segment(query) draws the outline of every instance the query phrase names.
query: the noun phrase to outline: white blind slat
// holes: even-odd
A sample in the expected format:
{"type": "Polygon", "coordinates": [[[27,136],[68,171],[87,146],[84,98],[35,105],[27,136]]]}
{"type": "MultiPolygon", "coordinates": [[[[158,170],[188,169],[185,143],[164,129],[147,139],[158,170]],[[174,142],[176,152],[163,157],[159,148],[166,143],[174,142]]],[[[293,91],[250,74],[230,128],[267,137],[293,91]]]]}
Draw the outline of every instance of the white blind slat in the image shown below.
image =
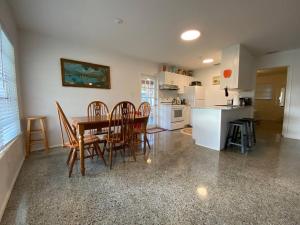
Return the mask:
{"type": "Polygon", "coordinates": [[[20,134],[20,124],[18,103],[17,92],[16,80],[15,69],[15,65],[14,48],[9,40],[0,26],[0,151],[3,150],[6,145],[20,134]]]}

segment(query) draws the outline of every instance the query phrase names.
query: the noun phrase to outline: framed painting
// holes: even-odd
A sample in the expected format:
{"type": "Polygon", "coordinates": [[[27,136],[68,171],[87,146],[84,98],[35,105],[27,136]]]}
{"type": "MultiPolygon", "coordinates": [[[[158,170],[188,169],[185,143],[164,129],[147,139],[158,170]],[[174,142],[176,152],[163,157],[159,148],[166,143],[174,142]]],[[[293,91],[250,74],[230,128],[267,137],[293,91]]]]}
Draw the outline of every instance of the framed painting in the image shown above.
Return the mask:
{"type": "Polygon", "coordinates": [[[107,89],[111,89],[110,80],[110,67],[108,66],[101,65],[90,63],[73,60],[61,58],[60,60],[61,64],[62,84],[63,86],[80,87],[94,88],[107,89]]]}
{"type": "Polygon", "coordinates": [[[212,85],[220,85],[220,76],[213,76],[212,79],[212,85]]]}

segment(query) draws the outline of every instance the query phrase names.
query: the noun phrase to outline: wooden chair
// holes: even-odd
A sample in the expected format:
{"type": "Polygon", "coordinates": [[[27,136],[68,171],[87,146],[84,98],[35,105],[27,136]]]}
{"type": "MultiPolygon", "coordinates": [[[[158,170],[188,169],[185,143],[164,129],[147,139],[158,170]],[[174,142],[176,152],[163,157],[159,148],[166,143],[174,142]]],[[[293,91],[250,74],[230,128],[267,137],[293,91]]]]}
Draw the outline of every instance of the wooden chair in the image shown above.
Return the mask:
{"type": "MultiPolygon", "coordinates": [[[[56,106],[57,108],[60,125],[62,141],[63,143],[63,147],[67,147],[70,149],[67,161],[67,163],[69,166],[69,177],[71,176],[73,167],[75,162],[76,159],[77,161],[77,153],[79,150],[79,141],[77,137],[76,130],[76,128],[71,126],[66,117],[61,107],[58,102],[56,102],[56,106]],[[65,142],[63,128],[68,138],[69,142],[65,142]]],[[[84,138],[84,144],[85,150],[89,150],[91,147],[94,148],[97,153],[103,160],[105,165],[106,165],[106,163],[100,148],[99,145],[99,139],[97,136],[93,135],[86,135],[84,138]]],[[[89,155],[84,158],[89,158],[93,156],[90,153],[89,155]]]]}
{"type": "MultiPolygon", "coordinates": [[[[109,113],[109,112],[108,108],[106,104],[100,101],[94,101],[90,103],[89,104],[87,108],[87,113],[88,117],[92,117],[99,116],[108,115],[109,113]]],[[[100,132],[101,134],[101,131],[97,131],[100,132]]]]}
{"type": "MultiPolygon", "coordinates": [[[[90,103],[89,104],[87,108],[87,115],[88,117],[105,116],[109,115],[109,110],[106,104],[100,101],[94,101],[90,103]]],[[[97,129],[91,130],[88,132],[92,135],[101,135],[109,133],[107,128],[103,128],[101,129],[97,129]]],[[[103,154],[106,148],[106,140],[104,139],[100,139],[100,143],[102,143],[104,144],[103,149],[103,154]]],[[[92,156],[94,153],[95,152],[92,152],[92,156]]]]}
{"type": "Polygon", "coordinates": [[[109,157],[110,169],[112,169],[112,152],[119,150],[123,150],[123,155],[121,151],[122,156],[124,161],[126,147],[130,148],[134,159],[136,162],[135,150],[132,145],[133,135],[133,128],[135,116],[135,107],[132,103],[127,101],[124,101],[117,104],[113,109],[110,115],[109,124],[108,134],[106,138],[107,142],[109,146],[109,157]]]}
{"type": "Polygon", "coordinates": [[[147,137],[146,133],[147,125],[151,110],[151,107],[149,103],[147,102],[142,102],[139,107],[137,113],[140,116],[147,117],[147,119],[144,124],[139,124],[135,125],[134,132],[135,136],[135,140],[140,143],[142,141],[137,139],[137,136],[141,135],[145,135],[142,137],[144,138],[143,143],[144,141],[144,155],[146,152],[146,142],[148,146],[150,150],[151,149],[148,138],[147,137]]]}

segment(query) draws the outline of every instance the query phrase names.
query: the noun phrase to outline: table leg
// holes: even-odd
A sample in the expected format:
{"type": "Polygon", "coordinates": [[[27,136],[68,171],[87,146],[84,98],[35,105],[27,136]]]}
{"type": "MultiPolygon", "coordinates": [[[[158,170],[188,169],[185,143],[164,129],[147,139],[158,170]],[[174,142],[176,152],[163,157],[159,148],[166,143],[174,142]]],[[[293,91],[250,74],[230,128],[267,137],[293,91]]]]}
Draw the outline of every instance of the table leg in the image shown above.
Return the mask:
{"type": "Polygon", "coordinates": [[[84,129],[83,127],[79,125],[78,129],[79,135],[79,143],[80,159],[80,167],[82,176],[86,175],[85,174],[84,156],[84,129]]]}
{"type": "Polygon", "coordinates": [[[143,126],[144,135],[143,133],[144,137],[143,138],[143,145],[144,143],[143,149],[144,147],[143,152],[144,150],[144,156],[146,153],[146,146],[147,142],[146,144],[147,140],[147,131],[145,123],[143,126]]]}

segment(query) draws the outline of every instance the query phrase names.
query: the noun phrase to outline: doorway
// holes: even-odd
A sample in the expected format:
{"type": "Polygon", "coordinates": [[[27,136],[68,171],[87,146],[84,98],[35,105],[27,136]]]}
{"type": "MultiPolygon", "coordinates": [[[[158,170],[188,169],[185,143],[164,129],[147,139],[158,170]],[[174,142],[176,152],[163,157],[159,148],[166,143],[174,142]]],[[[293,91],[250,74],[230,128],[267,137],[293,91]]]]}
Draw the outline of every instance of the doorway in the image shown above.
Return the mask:
{"type": "Polygon", "coordinates": [[[266,131],[273,134],[282,134],[284,114],[285,101],[287,80],[287,67],[279,67],[275,68],[262,69],[257,70],[256,79],[255,104],[254,116],[258,123],[258,129],[266,131]]]}
{"type": "Polygon", "coordinates": [[[148,128],[152,128],[157,127],[157,101],[158,103],[157,95],[157,91],[156,78],[151,76],[142,75],[141,78],[141,102],[147,102],[149,103],[151,107],[151,111],[148,122],[147,127],[148,128]]]}

